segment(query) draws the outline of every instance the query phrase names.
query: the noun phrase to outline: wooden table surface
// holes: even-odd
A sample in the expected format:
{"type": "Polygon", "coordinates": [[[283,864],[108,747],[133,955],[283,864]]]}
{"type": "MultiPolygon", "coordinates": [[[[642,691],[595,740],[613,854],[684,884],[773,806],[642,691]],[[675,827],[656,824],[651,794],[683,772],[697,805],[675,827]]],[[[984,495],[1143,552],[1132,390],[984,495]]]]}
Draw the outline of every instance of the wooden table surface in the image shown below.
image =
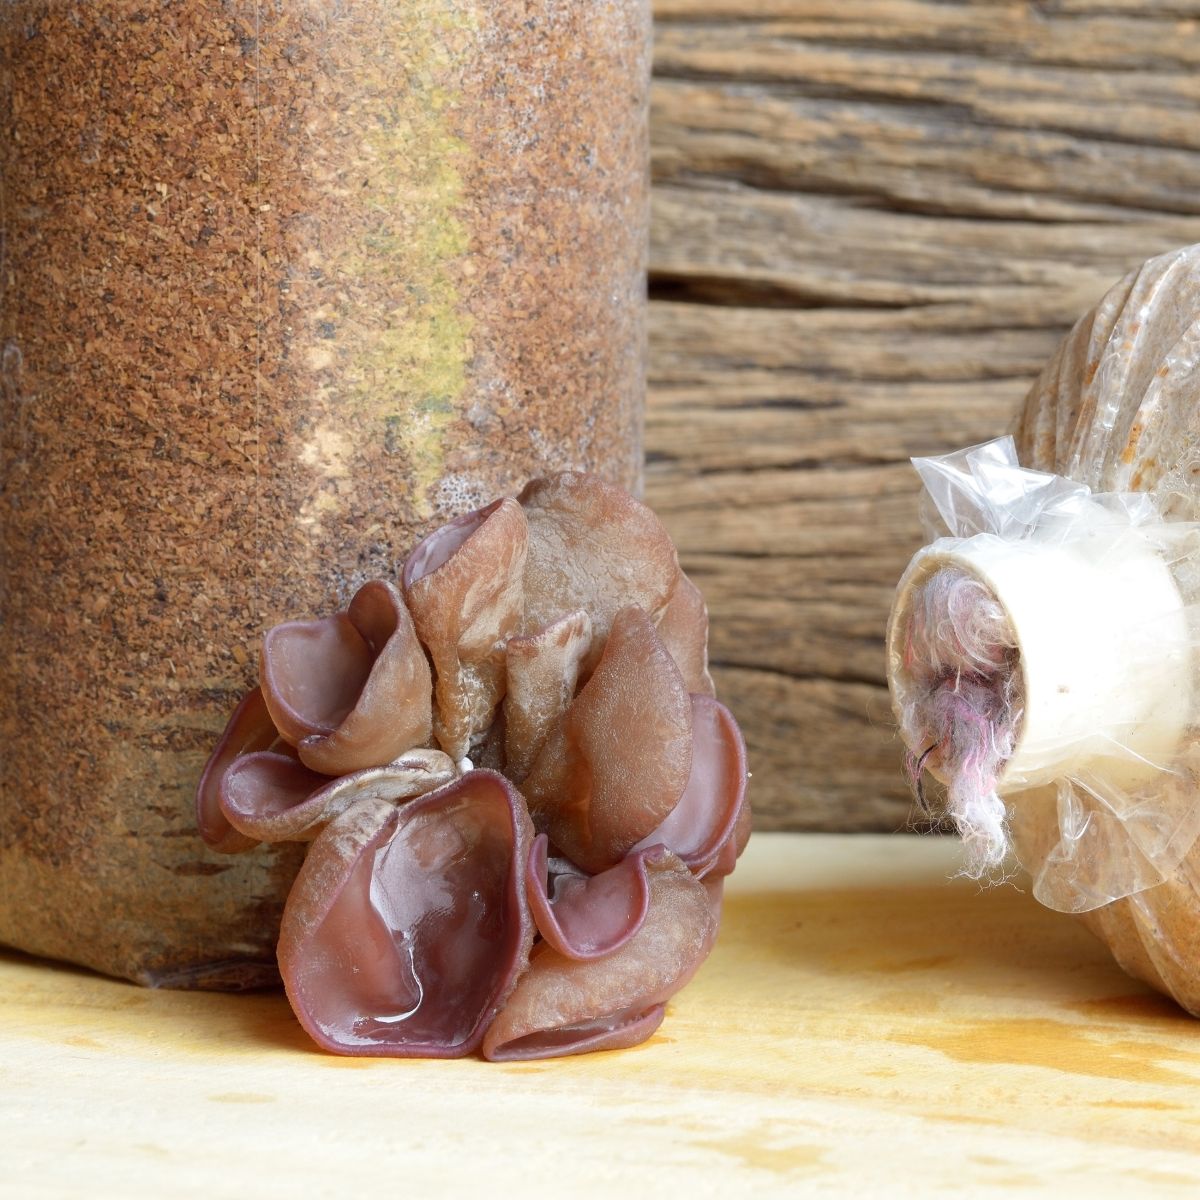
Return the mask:
{"type": "Polygon", "coordinates": [[[730,1197],[753,1196],[1193,1196],[1200,1181],[1200,1025],[1119,972],[1085,931],[1016,890],[947,882],[957,847],[947,838],[771,834],[756,836],[733,881],[720,945],[650,1044],[631,1051],[520,1065],[344,1059],[320,1054],[306,1041],[281,995],[231,996],[155,992],[14,956],[0,957],[0,1195],[5,1197],[352,1196],[643,1196],[730,1197]]]}

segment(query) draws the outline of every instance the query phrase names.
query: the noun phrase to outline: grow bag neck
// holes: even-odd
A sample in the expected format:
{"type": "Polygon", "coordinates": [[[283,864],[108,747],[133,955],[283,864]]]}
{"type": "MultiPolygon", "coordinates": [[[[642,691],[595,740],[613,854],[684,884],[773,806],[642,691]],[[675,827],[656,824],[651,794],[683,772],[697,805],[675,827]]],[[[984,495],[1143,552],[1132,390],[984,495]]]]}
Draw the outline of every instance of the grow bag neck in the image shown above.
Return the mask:
{"type": "MultiPolygon", "coordinates": [[[[1090,500],[1068,517],[1058,517],[1012,538],[984,532],[968,538],[943,538],[917,553],[899,584],[888,630],[889,684],[906,739],[917,736],[905,715],[929,687],[932,670],[905,653],[915,607],[939,571],[952,570],[976,580],[1000,605],[1008,621],[1015,650],[1009,657],[1022,703],[1012,750],[997,776],[996,789],[1002,796],[1069,776],[1097,774],[1124,790],[1139,786],[1170,765],[1182,740],[1192,707],[1190,652],[1185,607],[1169,566],[1143,530],[1117,520],[1100,504],[1090,500]]],[[[937,778],[950,783],[937,755],[929,755],[928,767],[937,778]]],[[[916,755],[928,747],[909,745],[916,755]]]]}

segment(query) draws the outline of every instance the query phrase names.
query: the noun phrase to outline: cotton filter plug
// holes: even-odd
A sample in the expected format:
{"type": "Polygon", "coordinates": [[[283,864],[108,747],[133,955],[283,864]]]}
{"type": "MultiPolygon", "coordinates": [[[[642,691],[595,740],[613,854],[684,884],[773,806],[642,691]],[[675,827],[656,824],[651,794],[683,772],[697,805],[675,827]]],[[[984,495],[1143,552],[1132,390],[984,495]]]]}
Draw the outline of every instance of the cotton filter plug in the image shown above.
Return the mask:
{"type": "MultiPolygon", "coordinates": [[[[900,582],[890,624],[888,646],[890,685],[912,773],[927,769],[946,786],[946,810],[964,838],[965,873],[976,878],[1003,871],[1013,848],[1014,815],[1024,795],[1048,788],[1120,822],[1143,817],[1147,795],[1177,771],[1194,714],[1193,657],[1187,604],[1172,567],[1195,538],[1191,524],[1164,522],[1149,496],[1100,496],[1062,477],[1021,469],[1011,438],[945,457],[914,461],[948,533],[919,551],[900,582]]],[[[1073,911],[1126,894],[1125,863],[1108,873],[1104,848],[1087,846],[1086,861],[1069,864],[1078,879],[1064,885],[1062,867],[1086,847],[1057,845],[1042,897],[1073,911]]],[[[1077,822],[1067,831],[1078,842],[1077,822]]]]}
{"type": "Polygon", "coordinates": [[[968,874],[976,877],[1002,866],[1007,846],[1004,805],[997,792],[998,777],[1013,748],[1015,728],[1020,719],[1020,673],[1014,669],[1016,640],[1003,608],[983,582],[960,567],[947,565],[931,572],[912,594],[912,605],[902,630],[902,658],[911,688],[910,698],[900,711],[907,743],[914,748],[906,757],[911,782],[921,795],[921,775],[927,767],[938,768],[948,784],[948,805],[964,841],[968,874]]]}

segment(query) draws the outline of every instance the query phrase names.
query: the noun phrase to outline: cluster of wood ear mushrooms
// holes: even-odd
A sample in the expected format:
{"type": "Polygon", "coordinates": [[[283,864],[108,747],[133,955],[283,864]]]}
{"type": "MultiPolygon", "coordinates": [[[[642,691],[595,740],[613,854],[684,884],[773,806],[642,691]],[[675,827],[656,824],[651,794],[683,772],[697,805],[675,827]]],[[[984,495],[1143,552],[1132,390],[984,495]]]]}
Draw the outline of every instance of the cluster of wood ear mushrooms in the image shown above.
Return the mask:
{"type": "Polygon", "coordinates": [[[421,542],[406,560],[398,586],[380,579],[364,584],[342,613],[274,626],[263,639],[259,684],[237,705],[196,790],[199,831],[213,849],[239,854],[267,841],[311,843],[286,904],[278,949],[281,973],[296,1016],[320,1047],[343,1054],[445,1057],[481,1052],[492,1060],[536,1058],[636,1045],[659,1027],[667,1000],[689,980],[715,943],[723,886],[750,834],[745,747],[734,718],[716,699],[707,667],[707,611],[656,515],[628,494],[592,475],[567,473],[532,482],[523,492],[451,521],[421,542]]]}

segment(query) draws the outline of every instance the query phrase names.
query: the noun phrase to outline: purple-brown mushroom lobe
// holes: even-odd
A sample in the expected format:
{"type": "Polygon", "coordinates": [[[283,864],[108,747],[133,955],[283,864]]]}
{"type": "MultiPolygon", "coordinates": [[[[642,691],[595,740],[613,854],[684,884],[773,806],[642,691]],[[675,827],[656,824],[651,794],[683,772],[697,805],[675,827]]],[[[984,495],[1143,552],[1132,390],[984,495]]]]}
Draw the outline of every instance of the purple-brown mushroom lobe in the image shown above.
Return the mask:
{"type": "Polygon", "coordinates": [[[196,798],[196,815],[198,830],[208,847],[223,853],[242,853],[259,845],[259,839],[241,833],[231,825],[220,803],[220,791],[224,775],[240,756],[266,750],[279,741],[279,735],[271,719],[261,689],[255,686],[237,705],[207,762],[197,787],[196,798]]]}
{"type": "Polygon", "coordinates": [[[657,1029],[670,996],[687,982],[714,943],[724,889],[750,833],[745,746],[731,713],[716,701],[707,667],[708,612],[655,515],[637,501],[595,477],[567,472],[453,521],[421,542],[405,562],[402,593],[384,580],[364,584],[342,614],[277,626],[264,637],[260,685],[241,702],[214,750],[197,789],[197,823],[210,846],[234,854],[265,842],[306,841],[309,852],[286,905],[279,945],[280,970],[296,1015],[320,1047],[343,1054],[442,1057],[483,1049],[488,1058],[532,1058],[637,1045],[657,1029]]]}
{"type": "Polygon", "coordinates": [[[715,696],[715,686],[708,670],[708,612],[702,594],[692,581],[680,570],[667,604],[656,624],[659,636],[679,667],[688,693],[715,696]]]}
{"type": "Polygon", "coordinates": [[[368,768],[337,778],[316,774],[286,754],[261,752],[240,758],[225,772],[220,789],[220,805],[232,827],[259,842],[312,841],[332,819],[363,798],[381,798],[393,804],[422,795],[454,780],[456,773],[453,762],[438,750],[413,750],[383,767],[368,768]]]}
{"type": "Polygon", "coordinates": [[[584,657],[591,643],[591,622],[586,612],[580,610],[548,625],[531,635],[510,638],[507,645],[507,692],[504,703],[506,764],[506,774],[518,784],[524,780],[550,734],[574,698],[584,657]]]}
{"type": "Polygon", "coordinates": [[[526,869],[526,889],[535,925],[546,942],[565,957],[582,960],[604,957],[620,948],[639,931],[648,910],[650,894],[648,861],[655,860],[661,848],[631,854],[609,870],[593,876],[571,871],[555,873],[551,879],[548,864],[548,838],[541,834],[534,840],[526,869]]]}
{"type": "Polygon", "coordinates": [[[546,942],[540,943],[511,997],[485,1034],[482,1052],[491,1060],[530,1059],[624,1047],[645,1040],[662,1020],[664,1003],[688,982],[710,950],[717,928],[707,888],[675,856],[660,848],[646,854],[650,894],[646,915],[638,931],[607,957],[582,961],[567,957],[546,942]]]}
{"type": "Polygon", "coordinates": [[[563,615],[581,609],[588,613],[592,624],[592,642],[583,664],[585,676],[596,665],[617,612],[636,604],[655,620],[667,605],[680,570],[672,540],[653,511],[622,490],[593,475],[569,472],[531,482],[519,496],[528,524],[528,552],[524,582],[526,632],[540,629],[563,615]]]}
{"type": "Polygon", "coordinates": [[[418,634],[431,656],[436,676],[434,730],[441,748],[457,762],[468,755],[473,735],[488,728],[505,689],[505,641],[521,624],[528,534],[525,516],[516,501],[507,498],[452,522],[425,539],[410,556],[403,571],[405,594],[418,634]]]}
{"type": "Polygon", "coordinates": [[[568,857],[592,873],[615,865],[632,847],[658,827],[676,805],[688,781],[691,764],[692,721],[691,704],[679,672],[644,610],[633,606],[617,613],[598,666],[551,734],[522,787],[536,823],[568,857]]]}
{"type": "Polygon", "coordinates": [[[722,880],[734,871],[737,862],[749,842],[752,830],[752,813],[748,798],[743,798],[731,836],[722,846],[703,878],[706,884],[722,880]]]}
{"type": "Polygon", "coordinates": [[[330,782],[329,777],[310,770],[299,761],[293,748],[284,745],[280,750],[254,752],[240,757],[230,765],[221,778],[219,789],[220,809],[231,826],[254,843],[301,839],[278,836],[280,824],[290,824],[294,813],[302,809],[309,797],[330,782]]]}
{"type": "Polygon", "coordinates": [[[725,706],[705,695],[692,695],[692,759],[688,781],[678,802],[660,825],[640,842],[635,849],[645,849],[657,844],[666,846],[699,876],[705,875],[715,863],[723,847],[734,839],[737,820],[743,808],[747,778],[745,744],[735,719],[725,706]]]}
{"type": "Polygon", "coordinates": [[[315,621],[293,621],[272,628],[265,637],[261,660],[262,690],[272,718],[283,739],[297,748],[301,760],[311,769],[331,776],[389,763],[405,751],[428,740],[431,731],[430,680],[429,667],[408,611],[396,588],[383,581],[372,581],[359,589],[346,612],[315,621]]]}
{"type": "Polygon", "coordinates": [[[528,960],[533,934],[524,892],[524,868],[533,831],[519,794],[498,774],[475,770],[439,790],[398,808],[379,798],[362,799],[333,821],[311,848],[286,904],[279,946],[280,967],[290,1001],[306,1031],[326,1050],[357,1055],[456,1057],[473,1052],[528,960]]]}

